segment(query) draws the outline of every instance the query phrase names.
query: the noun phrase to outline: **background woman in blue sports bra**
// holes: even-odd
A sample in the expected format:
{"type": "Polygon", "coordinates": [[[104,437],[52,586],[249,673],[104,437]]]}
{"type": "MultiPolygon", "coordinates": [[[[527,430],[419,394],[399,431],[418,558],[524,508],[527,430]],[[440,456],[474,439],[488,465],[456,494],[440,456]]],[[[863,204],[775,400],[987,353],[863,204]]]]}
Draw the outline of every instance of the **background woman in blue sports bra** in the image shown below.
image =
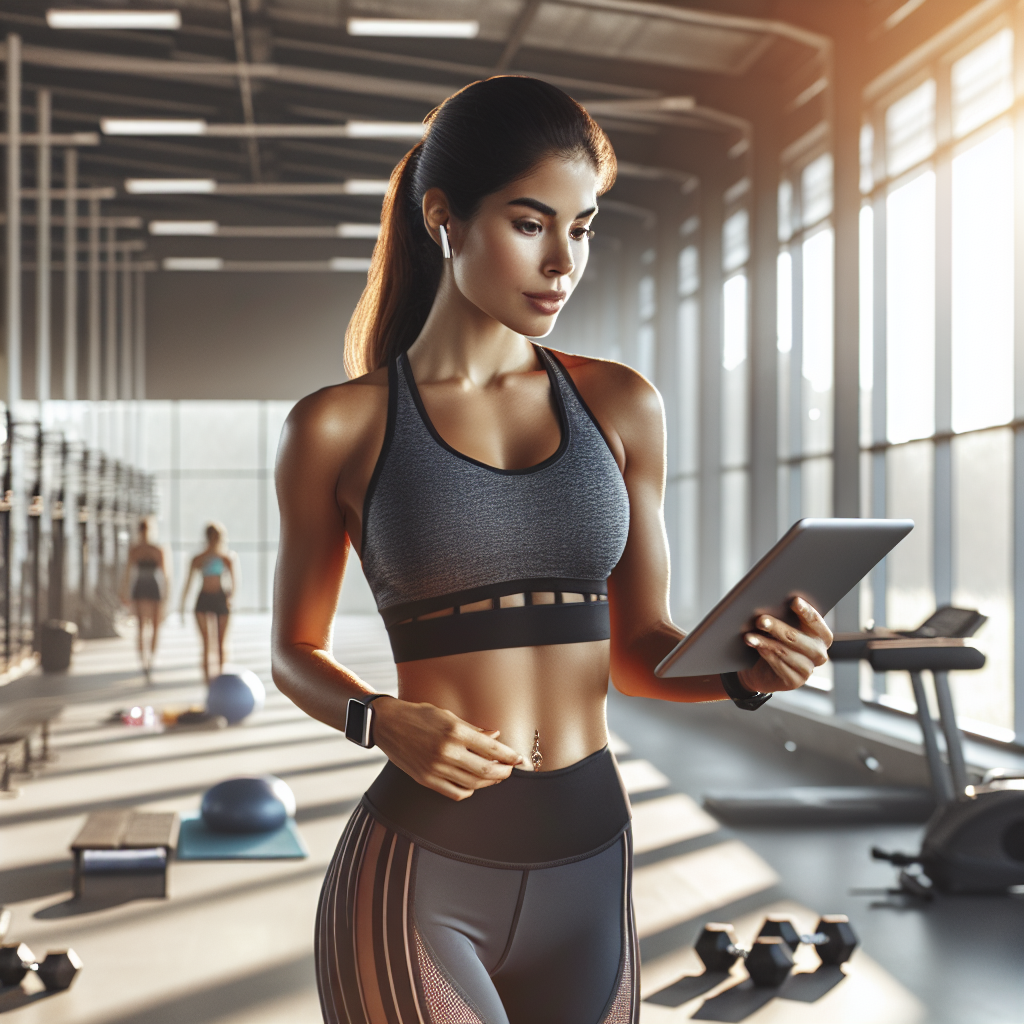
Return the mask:
{"type": "Polygon", "coordinates": [[[795,607],[802,628],[765,620],[745,640],[762,655],[756,667],[733,678],[657,679],[652,671],[683,635],[668,614],[668,555],[663,517],[665,434],[660,396],[644,378],[622,364],[554,353],[529,341],[547,335],[584,272],[599,196],[614,183],[615,158],[605,134],[573,100],[547,83],[508,75],[467,86],[427,117],[427,134],[393,171],[368,282],[345,339],[349,381],[302,399],[287,421],[276,467],[282,540],[275,583],[273,670],[278,687],[314,717],[384,751],[390,760],[354,811],[325,880],[316,925],[317,975],[324,1021],[360,1024],[636,1024],[640,974],[630,894],[629,807],[607,741],[605,710],[608,680],[627,695],[676,701],[749,700],[800,686],[825,659],[831,633],[812,607],[795,607]],[[399,697],[381,696],[331,655],[332,625],[350,546],[357,552],[389,633],[399,676],[399,697]]]}
{"type": "Polygon", "coordinates": [[[193,558],[182,590],[180,612],[183,618],[188,593],[193,576],[199,575],[201,584],[195,607],[195,616],[202,642],[202,666],[204,679],[207,684],[223,671],[225,638],[229,619],[231,597],[237,591],[239,578],[236,554],[228,550],[226,532],[221,524],[213,522],[206,527],[207,546],[205,550],[193,558]],[[210,648],[216,651],[216,671],[210,672],[210,648]],[[229,577],[229,586],[225,590],[224,577],[229,577]]]}

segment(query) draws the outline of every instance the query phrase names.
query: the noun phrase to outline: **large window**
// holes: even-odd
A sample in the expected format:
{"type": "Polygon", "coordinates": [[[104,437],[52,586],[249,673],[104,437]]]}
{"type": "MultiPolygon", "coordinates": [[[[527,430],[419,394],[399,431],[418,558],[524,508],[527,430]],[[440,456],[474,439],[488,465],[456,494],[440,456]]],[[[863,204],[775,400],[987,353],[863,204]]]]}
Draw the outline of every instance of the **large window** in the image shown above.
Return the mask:
{"type": "MultiPolygon", "coordinates": [[[[995,26],[987,33],[924,68],[875,104],[862,134],[861,293],[861,417],[863,512],[915,519],[916,528],[877,571],[861,595],[864,617],[894,628],[914,627],[940,603],[977,607],[990,618],[975,640],[989,658],[983,671],[951,676],[959,716],[969,729],[1004,740],[1014,737],[1013,481],[1014,477],[1014,129],[1008,113],[1013,103],[1013,35],[1008,27],[995,26]]],[[[864,672],[861,696],[908,709],[911,699],[904,672],[878,678],[864,672]]]]}

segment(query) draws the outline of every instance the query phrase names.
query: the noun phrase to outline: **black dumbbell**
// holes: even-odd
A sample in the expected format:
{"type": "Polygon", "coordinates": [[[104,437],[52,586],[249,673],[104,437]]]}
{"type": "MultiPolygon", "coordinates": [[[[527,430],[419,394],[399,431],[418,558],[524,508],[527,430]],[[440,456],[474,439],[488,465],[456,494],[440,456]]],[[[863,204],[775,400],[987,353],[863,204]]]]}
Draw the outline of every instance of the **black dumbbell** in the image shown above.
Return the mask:
{"type": "Polygon", "coordinates": [[[858,944],[857,937],[846,915],[825,915],[821,917],[813,934],[800,934],[789,918],[774,915],[767,918],[758,935],[766,937],[775,936],[780,937],[794,952],[799,944],[813,945],[822,963],[829,965],[838,965],[848,960],[858,944]]]}
{"type": "Polygon", "coordinates": [[[51,992],[62,991],[69,988],[83,965],[81,960],[73,949],[47,951],[47,956],[40,962],[25,943],[0,946],[0,982],[5,986],[18,985],[29,971],[35,971],[47,990],[51,992]]]}
{"type": "Polygon", "coordinates": [[[791,951],[782,939],[775,937],[758,937],[752,949],[748,950],[738,945],[733,925],[724,923],[707,923],[695,943],[695,950],[709,972],[728,972],[738,959],[744,959],[749,974],[756,987],[777,987],[786,979],[793,967],[793,959],[791,951]]]}

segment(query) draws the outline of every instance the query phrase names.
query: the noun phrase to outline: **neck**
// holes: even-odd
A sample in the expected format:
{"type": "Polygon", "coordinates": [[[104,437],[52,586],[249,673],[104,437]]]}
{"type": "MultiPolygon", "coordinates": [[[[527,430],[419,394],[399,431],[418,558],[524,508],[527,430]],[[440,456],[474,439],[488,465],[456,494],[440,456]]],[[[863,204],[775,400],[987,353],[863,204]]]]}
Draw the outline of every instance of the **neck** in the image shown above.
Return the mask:
{"type": "Polygon", "coordinates": [[[505,374],[536,367],[536,357],[530,341],[487,314],[463,295],[456,286],[450,266],[446,266],[433,305],[422,330],[407,354],[418,381],[458,380],[465,386],[486,386],[505,374]]]}

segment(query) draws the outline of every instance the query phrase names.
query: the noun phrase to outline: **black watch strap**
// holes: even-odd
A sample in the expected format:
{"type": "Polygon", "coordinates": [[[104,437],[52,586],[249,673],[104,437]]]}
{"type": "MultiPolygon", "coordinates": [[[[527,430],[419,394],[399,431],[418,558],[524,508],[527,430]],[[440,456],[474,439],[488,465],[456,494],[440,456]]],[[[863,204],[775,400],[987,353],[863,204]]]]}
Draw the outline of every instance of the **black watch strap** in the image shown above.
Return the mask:
{"type": "Polygon", "coordinates": [[[756,710],[771,698],[772,694],[752,691],[743,686],[737,672],[721,673],[722,684],[726,693],[736,706],[744,710],[756,710]]]}
{"type": "Polygon", "coordinates": [[[373,725],[373,713],[371,708],[372,702],[387,694],[383,693],[375,693],[362,697],[349,699],[346,712],[345,734],[348,739],[367,749],[372,748],[375,744],[373,725]],[[354,715],[355,709],[359,711],[358,715],[354,715]]]}

